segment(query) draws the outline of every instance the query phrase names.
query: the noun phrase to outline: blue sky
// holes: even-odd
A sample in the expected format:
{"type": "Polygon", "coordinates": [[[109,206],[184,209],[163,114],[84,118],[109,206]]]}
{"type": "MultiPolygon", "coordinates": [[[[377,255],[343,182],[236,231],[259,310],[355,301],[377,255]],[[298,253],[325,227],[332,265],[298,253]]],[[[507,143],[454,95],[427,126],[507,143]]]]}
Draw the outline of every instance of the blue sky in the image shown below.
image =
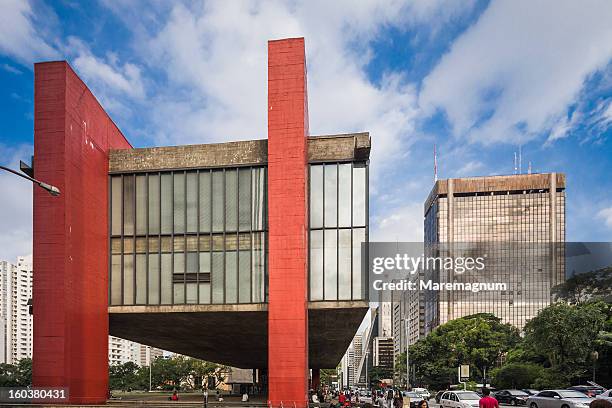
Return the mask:
{"type": "MultiPolygon", "coordinates": [[[[391,1],[273,1],[245,2],[87,1],[0,0],[0,163],[14,165],[33,154],[33,62],[66,58],[89,86],[134,146],[216,142],[266,137],[266,40],[300,35],[306,38],[309,78],[310,130],[315,135],[369,130],[372,138],[371,183],[371,226],[373,240],[419,240],[422,236],[422,205],[433,183],[433,145],[437,143],[440,178],[514,173],[514,153],[521,146],[524,172],[530,162],[534,172],[558,171],[567,173],[567,240],[612,241],[612,102],[612,4],[608,1],[445,1],[441,0],[391,1]]],[[[31,187],[17,178],[0,173],[0,225],[0,260],[31,252],[31,187]]]]}

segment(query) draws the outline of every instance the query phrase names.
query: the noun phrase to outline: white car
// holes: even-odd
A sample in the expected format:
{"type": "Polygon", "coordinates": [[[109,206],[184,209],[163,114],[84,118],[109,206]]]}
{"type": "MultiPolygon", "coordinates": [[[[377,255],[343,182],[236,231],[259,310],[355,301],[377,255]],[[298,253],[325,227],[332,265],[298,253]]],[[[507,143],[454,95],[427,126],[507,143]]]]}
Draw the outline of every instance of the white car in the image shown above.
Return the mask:
{"type": "Polygon", "coordinates": [[[479,401],[481,397],[475,392],[471,391],[447,391],[442,395],[440,399],[440,403],[441,407],[446,408],[479,408],[479,401]]]}
{"type": "Polygon", "coordinates": [[[429,391],[425,388],[413,388],[412,391],[415,392],[420,395],[423,399],[428,400],[431,398],[431,395],[429,391]]]}
{"type": "Polygon", "coordinates": [[[609,401],[612,402],[612,389],[606,391],[601,394],[596,396],[596,399],[604,399],[609,401]]]}
{"type": "Polygon", "coordinates": [[[594,399],[589,397],[580,391],[558,389],[560,390],[545,390],[528,398],[527,405],[530,408],[588,408],[590,403],[594,399]]]}

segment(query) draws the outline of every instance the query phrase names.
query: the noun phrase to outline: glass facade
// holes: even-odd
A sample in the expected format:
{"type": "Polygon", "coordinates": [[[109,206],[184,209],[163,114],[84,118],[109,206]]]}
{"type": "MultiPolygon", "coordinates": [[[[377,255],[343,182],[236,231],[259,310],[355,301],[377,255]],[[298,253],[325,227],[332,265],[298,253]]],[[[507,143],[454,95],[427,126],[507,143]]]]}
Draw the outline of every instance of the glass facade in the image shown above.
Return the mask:
{"type": "Polygon", "coordinates": [[[232,168],[112,175],[110,181],[110,305],[202,304],[219,303],[261,303],[266,301],[266,167],[242,167],[232,168]]]}
{"type": "Polygon", "coordinates": [[[368,226],[368,168],[366,163],[327,163],[310,165],[309,184],[310,203],[309,208],[310,215],[309,226],[309,301],[347,300],[359,300],[367,298],[367,273],[360,263],[363,257],[361,244],[367,242],[368,226]]]}
{"type": "MultiPolygon", "coordinates": [[[[234,304],[266,302],[267,268],[266,167],[241,167],[234,168],[189,170],[117,174],[110,175],[110,280],[109,289],[110,305],[234,304]]],[[[367,241],[368,227],[368,163],[315,163],[310,165],[309,202],[309,299],[314,301],[331,300],[359,300],[367,298],[367,275],[361,264],[363,243],[367,241]]]]}
{"type": "MultiPolygon", "coordinates": [[[[425,221],[425,239],[428,255],[446,255],[431,253],[435,251],[452,251],[455,257],[461,252],[487,253],[487,282],[507,282],[509,286],[507,291],[468,293],[426,291],[425,296],[424,326],[427,333],[438,325],[459,317],[482,312],[492,313],[516,327],[522,328],[528,320],[536,316],[538,311],[551,302],[551,288],[564,281],[565,274],[564,255],[565,227],[565,193],[562,188],[552,193],[547,189],[520,191],[505,191],[486,193],[466,193],[456,194],[449,198],[446,194],[438,196],[426,212],[425,221]],[[483,247],[477,247],[470,243],[482,243],[483,247]],[[556,232],[551,227],[554,221],[556,232]]],[[[436,271],[428,271],[428,278],[442,283],[462,280],[436,271]]]]}

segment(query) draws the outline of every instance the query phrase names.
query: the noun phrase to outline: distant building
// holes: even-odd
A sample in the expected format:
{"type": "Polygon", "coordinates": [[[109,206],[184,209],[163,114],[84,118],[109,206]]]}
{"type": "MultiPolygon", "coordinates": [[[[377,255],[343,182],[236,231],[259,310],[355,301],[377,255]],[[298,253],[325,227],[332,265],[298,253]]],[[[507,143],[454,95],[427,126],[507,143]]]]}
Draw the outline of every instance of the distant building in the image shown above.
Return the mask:
{"type": "Polygon", "coordinates": [[[375,337],[373,344],[373,353],[374,355],[373,366],[382,369],[384,374],[383,379],[392,379],[394,371],[394,341],[392,337],[375,337]]]}
{"type": "MultiPolygon", "coordinates": [[[[486,273],[509,283],[508,291],[493,291],[483,294],[458,294],[451,291],[425,291],[424,310],[419,310],[419,325],[424,325],[425,334],[445,322],[467,315],[484,312],[491,313],[520,329],[551,301],[551,288],[565,281],[563,246],[565,239],[565,175],[561,173],[551,173],[450,179],[437,181],[425,203],[425,252],[430,253],[440,244],[445,244],[447,248],[460,248],[463,243],[484,243],[490,251],[498,252],[488,254],[486,273]]],[[[448,282],[457,278],[450,274],[433,271],[437,276],[428,276],[442,282],[448,282]]]]}
{"type": "Polygon", "coordinates": [[[6,261],[0,261],[0,362],[13,364],[24,358],[32,358],[33,323],[29,310],[29,302],[32,297],[32,265],[30,257],[18,257],[16,265],[6,261]]]}

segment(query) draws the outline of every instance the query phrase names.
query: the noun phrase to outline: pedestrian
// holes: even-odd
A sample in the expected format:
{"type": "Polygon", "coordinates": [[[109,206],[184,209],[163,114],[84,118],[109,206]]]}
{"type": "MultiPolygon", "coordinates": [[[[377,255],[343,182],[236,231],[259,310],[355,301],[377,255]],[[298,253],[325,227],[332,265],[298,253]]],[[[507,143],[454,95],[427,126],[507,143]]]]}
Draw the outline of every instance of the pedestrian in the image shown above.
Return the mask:
{"type": "Polygon", "coordinates": [[[612,408],[612,403],[608,400],[601,398],[600,399],[596,399],[592,401],[589,405],[590,408],[612,408]]]}
{"type": "Polygon", "coordinates": [[[171,398],[172,401],[178,401],[179,399],[178,394],[176,390],[174,390],[172,395],[171,398]]]}
{"type": "Polygon", "coordinates": [[[494,398],[490,396],[490,389],[489,389],[485,387],[482,390],[483,396],[479,401],[479,408],[499,408],[499,404],[497,400],[494,398]]]}
{"type": "Polygon", "coordinates": [[[402,408],[403,406],[403,399],[400,392],[396,391],[394,397],[393,404],[394,408],[402,408]]]}
{"type": "Polygon", "coordinates": [[[249,401],[249,397],[247,392],[245,391],[242,396],[242,402],[247,402],[249,401]]]}
{"type": "Polygon", "coordinates": [[[428,401],[424,399],[423,400],[419,402],[418,407],[419,408],[429,408],[428,401]]]}
{"type": "Polygon", "coordinates": [[[387,402],[385,397],[384,397],[383,393],[379,393],[378,396],[377,401],[379,408],[391,408],[387,406],[387,402]]]}
{"type": "Polygon", "coordinates": [[[206,387],[203,391],[203,398],[204,408],[208,408],[208,391],[206,387]]]}
{"type": "Polygon", "coordinates": [[[338,397],[339,403],[342,407],[346,401],[346,396],[343,391],[339,395],[339,399],[338,397]]]}

